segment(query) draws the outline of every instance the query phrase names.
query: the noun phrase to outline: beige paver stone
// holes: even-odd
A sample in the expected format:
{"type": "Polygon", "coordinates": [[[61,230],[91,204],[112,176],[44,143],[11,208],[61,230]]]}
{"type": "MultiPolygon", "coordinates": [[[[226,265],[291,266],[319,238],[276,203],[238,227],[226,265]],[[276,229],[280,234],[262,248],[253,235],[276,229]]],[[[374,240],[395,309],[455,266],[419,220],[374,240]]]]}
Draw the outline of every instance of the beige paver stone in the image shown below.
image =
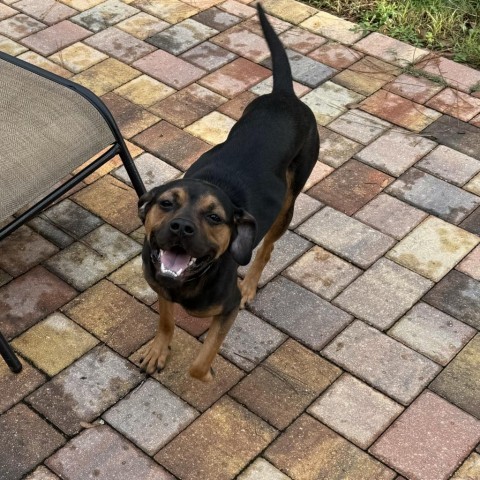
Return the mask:
{"type": "Polygon", "coordinates": [[[108,58],[108,56],[101,52],[91,47],[80,42],[78,42],[50,56],[49,59],[76,74],[81,72],[102,61],[108,58]]]}
{"type": "Polygon", "coordinates": [[[141,256],[137,256],[112,274],[108,278],[120,287],[136,297],[148,305],[152,305],[157,299],[157,293],[150,288],[143,275],[142,266],[142,260],[141,256]]]}
{"type": "Polygon", "coordinates": [[[152,15],[173,24],[177,23],[199,12],[199,9],[178,0],[163,0],[159,1],[145,0],[136,0],[134,6],[139,8],[152,15]]]}
{"type": "Polygon", "coordinates": [[[365,35],[360,31],[356,32],[352,30],[356,27],[356,24],[327,13],[321,11],[300,24],[300,26],[316,33],[337,41],[341,43],[350,45],[356,42],[365,35]]]}
{"type": "Polygon", "coordinates": [[[48,469],[42,465],[38,467],[36,467],[38,468],[24,479],[27,480],[60,480],[60,477],[59,477],[53,473],[48,469]]]}
{"type": "Polygon", "coordinates": [[[90,89],[96,94],[100,96],[120,86],[141,75],[139,71],[113,58],[109,58],[74,76],[72,80],[90,89]]]}
{"type": "Polygon", "coordinates": [[[20,44],[0,34],[0,51],[11,55],[16,56],[28,50],[27,48],[20,44]]]}
{"type": "Polygon", "coordinates": [[[445,275],[480,242],[478,237],[460,228],[435,217],[429,217],[416,228],[390,251],[385,255],[390,259],[434,281],[438,281],[445,275]]]}
{"type": "Polygon", "coordinates": [[[465,461],[462,465],[457,471],[451,478],[451,480],[474,480],[480,477],[480,457],[477,453],[473,452],[465,461]]]}
{"type": "Polygon", "coordinates": [[[68,70],[64,68],[34,52],[30,51],[26,51],[17,57],[30,63],[53,73],[65,78],[70,79],[73,74],[68,70]]]}
{"type": "Polygon", "coordinates": [[[311,188],[330,174],[334,171],[334,168],[322,162],[317,161],[309,177],[302,190],[304,192],[311,188]]]}
{"type": "Polygon", "coordinates": [[[317,121],[321,125],[326,125],[339,116],[348,110],[348,105],[357,103],[363,100],[364,96],[328,81],[323,84],[302,97],[302,101],[312,109],[317,121]]]}
{"type": "Polygon", "coordinates": [[[475,194],[480,196],[480,174],[478,174],[470,180],[463,188],[475,194]]]}
{"type": "Polygon", "coordinates": [[[349,374],[344,374],[316,401],[309,407],[308,412],[364,450],[369,447],[375,440],[402,411],[403,407],[349,374]]]}
{"type": "Polygon", "coordinates": [[[480,281],[480,247],[477,246],[472,252],[468,255],[457,265],[456,269],[468,275],[476,280],[480,281]]]}
{"type": "Polygon", "coordinates": [[[62,0],[62,3],[66,4],[66,5],[76,9],[76,10],[83,11],[89,9],[98,5],[104,1],[105,0],[62,0]]]}
{"type": "Polygon", "coordinates": [[[316,9],[294,0],[264,0],[262,3],[267,12],[274,16],[291,23],[297,24],[316,13],[316,9]]]}
{"type": "Polygon", "coordinates": [[[74,322],[59,312],[55,312],[49,316],[44,320],[31,328],[12,342],[16,349],[49,375],[54,376],[86,352],[98,344],[98,340],[74,322]]]}
{"type": "Polygon", "coordinates": [[[225,141],[231,129],[236,122],[229,117],[218,112],[212,112],[184,129],[189,133],[213,145],[216,145],[225,141]]]}
{"type": "Polygon", "coordinates": [[[136,78],[116,89],[115,93],[134,103],[144,107],[148,107],[176,92],[176,90],[146,75],[142,75],[136,78]]]}
{"type": "Polygon", "coordinates": [[[260,480],[264,479],[273,480],[290,480],[289,477],[284,474],[263,458],[257,458],[239,477],[238,475],[238,480],[260,480]]]}
{"type": "Polygon", "coordinates": [[[170,26],[168,22],[163,21],[154,16],[144,12],[141,12],[117,24],[116,27],[136,37],[141,40],[144,40],[149,37],[152,36],[170,26]]]}
{"type": "Polygon", "coordinates": [[[184,480],[196,480],[200,478],[212,480],[218,480],[234,478],[246,464],[268,445],[276,436],[276,430],[233,400],[226,397],[205,413],[172,441],[155,456],[155,460],[184,480]]]}

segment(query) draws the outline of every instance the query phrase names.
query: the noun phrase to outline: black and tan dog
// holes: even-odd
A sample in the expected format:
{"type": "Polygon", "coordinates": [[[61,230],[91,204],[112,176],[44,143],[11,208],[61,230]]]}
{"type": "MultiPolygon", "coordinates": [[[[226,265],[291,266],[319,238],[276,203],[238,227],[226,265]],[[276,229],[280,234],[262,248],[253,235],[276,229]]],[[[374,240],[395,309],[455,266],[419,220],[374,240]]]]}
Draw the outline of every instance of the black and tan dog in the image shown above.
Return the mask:
{"type": "Polygon", "coordinates": [[[159,329],[141,364],[142,369],[151,373],[164,367],[174,330],[173,303],[179,303],[194,317],[214,317],[207,337],[190,370],[190,375],[205,382],[212,378],[211,363],[237,315],[239,309],[254,298],[261,273],[269,259],[275,243],[286,230],[292,217],[295,200],[309,176],[318,156],[319,140],[314,114],[294,94],[290,65],[283,46],[267,20],[262,7],[257,6],[261,25],[271,53],[273,65],[273,90],[271,94],[260,96],[248,105],[242,117],[232,129],[226,141],[204,154],[192,165],[183,178],[153,189],[139,200],[139,214],[145,225],[146,236],[143,252],[144,271],[148,283],[158,293],[160,314],[159,329]],[[253,250],[263,238],[263,243],[243,282],[237,284],[237,267],[249,263],[253,250]]]}

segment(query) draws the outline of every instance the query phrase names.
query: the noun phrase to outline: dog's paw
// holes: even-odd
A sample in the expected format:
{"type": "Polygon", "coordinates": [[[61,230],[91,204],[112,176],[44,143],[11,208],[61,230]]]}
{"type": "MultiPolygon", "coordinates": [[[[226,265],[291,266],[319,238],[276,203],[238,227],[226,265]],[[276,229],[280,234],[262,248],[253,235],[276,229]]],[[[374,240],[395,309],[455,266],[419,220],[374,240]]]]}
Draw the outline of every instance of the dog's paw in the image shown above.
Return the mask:
{"type": "Polygon", "coordinates": [[[190,369],[189,373],[191,377],[206,383],[213,381],[215,374],[214,370],[210,366],[209,370],[205,373],[204,369],[193,366],[190,369]]]}
{"type": "Polygon", "coordinates": [[[145,354],[140,362],[140,367],[141,371],[150,374],[161,371],[164,368],[170,349],[171,348],[167,345],[158,344],[154,340],[147,349],[145,354]]]}
{"type": "Polygon", "coordinates": [[[246,305],[253,301],[255,297],[257,289],[257,285],[250,282],[245,282],[245,279],[244,281],[240,283],[240,289],[242,296],[240,304],[240,309],[244,309],[246,305]]]}

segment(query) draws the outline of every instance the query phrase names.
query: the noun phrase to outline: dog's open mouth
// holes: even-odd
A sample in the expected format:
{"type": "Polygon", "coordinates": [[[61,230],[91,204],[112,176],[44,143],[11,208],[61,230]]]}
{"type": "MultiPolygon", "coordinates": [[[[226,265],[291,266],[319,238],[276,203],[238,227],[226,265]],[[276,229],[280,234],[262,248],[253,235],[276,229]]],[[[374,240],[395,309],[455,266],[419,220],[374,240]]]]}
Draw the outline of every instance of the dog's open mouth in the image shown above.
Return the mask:
{"type": "Polygon", "coordinates": [[[173,278],[186,277],[192,275],[200,270],[209,261],[210,257],[206,256],[200,258],[196,258],[187,253],[181,246],[175,246],[168,250],[158,249],[160,250],[152,252],[152,261],[158,271],[163,275],[173,278]]]}

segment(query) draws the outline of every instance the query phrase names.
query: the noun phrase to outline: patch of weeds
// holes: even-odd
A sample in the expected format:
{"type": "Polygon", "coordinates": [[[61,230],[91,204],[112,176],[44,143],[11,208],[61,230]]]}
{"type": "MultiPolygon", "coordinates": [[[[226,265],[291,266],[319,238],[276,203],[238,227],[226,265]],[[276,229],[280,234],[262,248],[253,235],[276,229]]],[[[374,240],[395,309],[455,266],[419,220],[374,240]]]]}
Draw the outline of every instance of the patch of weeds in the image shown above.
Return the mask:
{"type": "Polygon", "coordinates": [[[379,32],[418,47],[423,47],[439,51],[457,61],[471,64],[475,68],[480,68],[480,0],[303,0],[304,2],[321,9],[356,22],[361,30],[369,32],[379,32]]]}
{"type": "Polygon", "coordinates": [[[444,86],[448,85],[444,78],[441,76],[430,73],[416,68],[412,65],[409,65],[403,68],[404,73],[407,73],[412,76],[417,78],[422,77],[427,79],[437,84],[444,86]]]}

